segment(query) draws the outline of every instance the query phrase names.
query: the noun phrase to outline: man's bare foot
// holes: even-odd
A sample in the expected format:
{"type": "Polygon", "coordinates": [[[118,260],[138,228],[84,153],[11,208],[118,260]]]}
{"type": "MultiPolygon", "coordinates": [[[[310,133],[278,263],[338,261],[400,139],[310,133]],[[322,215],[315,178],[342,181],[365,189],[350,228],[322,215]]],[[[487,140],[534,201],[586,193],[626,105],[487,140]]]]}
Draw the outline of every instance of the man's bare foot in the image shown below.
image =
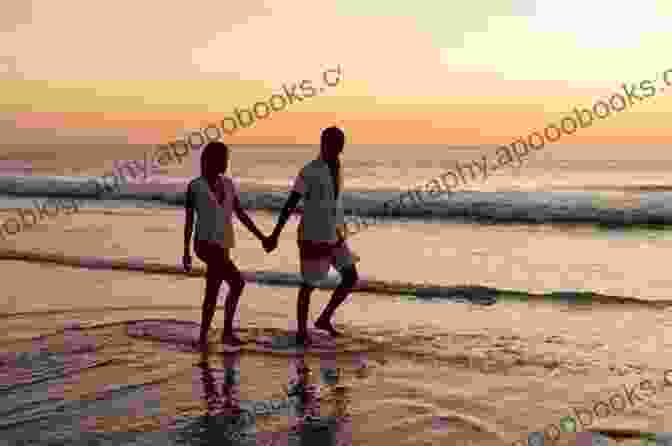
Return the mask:
{"type": "Polygon", "coordinates": [[[234,335],[232,334],[224,334],[221,339],[223,344],[225,344],[231,346],[240,346],[245,344],[247,343],[243,341],[234,335]]]}
{"type": "Polygon", "coordinates": [[[320,318],[318,318],[318,319],[314,324],[315,328],[329,332],[329,334],[333,337],[338,337],[343,335],[339,332],[334,328],[329,320],[324,320],[320,318]]]}

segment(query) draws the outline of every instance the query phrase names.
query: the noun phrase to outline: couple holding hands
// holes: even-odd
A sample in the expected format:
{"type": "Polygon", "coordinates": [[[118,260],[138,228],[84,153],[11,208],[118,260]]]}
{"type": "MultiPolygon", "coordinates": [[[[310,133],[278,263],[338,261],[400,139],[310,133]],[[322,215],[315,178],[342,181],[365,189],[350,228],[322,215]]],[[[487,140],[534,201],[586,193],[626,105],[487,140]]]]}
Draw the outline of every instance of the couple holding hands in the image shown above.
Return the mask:
{"type": "Polygon", "coordinates": [[[233,332],[233,318],[246,281],[230,257],[230,250],[234,247],[233,214],[260,240],[267,254],[276,249],[281,231],[300,200],[304,200],[303,214],[298,229],[298,242],[301,266],[302,282],[298,295],[297,310],[298,331],[297,344],[310,345],[307,327],[310,297],[317,284],[326,278],[330,267],[334,267],[341,274],[342,280],[334,292],[330,301],[314,324],[315,328],[329,332],[333,336],[339,335],[332,325],[331,319],[337,307],[343,303],[359,279],[355,264],[358,260],[347,246],[343,211],[339,196],[343,185],[339,157],[343,150],[346,135],[338,127],[330,127],[322,131],[319,157],[304,166],[295,181],[289,197],[282,210],[273,233],[267,237],[262,234],[242,208],[233,181],[224,174],[228,168],[229,150],[225,144],[215,141],[207,144],[201,156],[201,176],[192,180],[187,189],[185,207],[186,213],[183,263],[185,270],[190,271],[192,266],[190,247],[195,213],[197,217],[194,250],[197,256],[207,265],[205,298],[203,304],[199,348],[207,348],[207,336],[214,313],[221,284],[225,280],[230,288],[225,301],[225,318],[222,340],[227,345],[238,346],[244,344],[233,332]]]}

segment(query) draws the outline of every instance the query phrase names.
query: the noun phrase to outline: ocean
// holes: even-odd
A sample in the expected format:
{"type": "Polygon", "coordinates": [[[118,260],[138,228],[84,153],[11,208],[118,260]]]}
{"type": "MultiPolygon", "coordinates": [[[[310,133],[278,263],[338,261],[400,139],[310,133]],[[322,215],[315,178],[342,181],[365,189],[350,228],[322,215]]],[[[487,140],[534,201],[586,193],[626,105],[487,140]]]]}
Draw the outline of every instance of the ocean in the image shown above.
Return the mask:
{"type": "MultiPolygon", "coordinates": [[[[359,257],[360,287],[336,313],[336,323],[347,335],[322,349],[301,351],[282,345],[264,349],[259,339],[283,340],[295,331],[296,292],[300,281],[294,217],[287,225],[277,250],[266,255],[257,240],[238,223],[233,258],[248,280],[235,321],[241,337],[252,341],[239,352],[228,352],[216,341],[224,316],[219,306],[212,331],[214,352],[202,356],[188,345],[198,333],[203,290],[203,265],[196,261],[193,275],[181,272],[184,215],[182,194],[187,181],[198,174],[198,150],[180,163],[152,167],[149,177],[140,176],[102,195],[94,183],[124,160],[143,159],[147,147],[33,147],[0,151],[0,225],[44,204],[76,203],[77,211],[47,213],[38,223],[0,234],[3,291],[0,300],[0,326],[6,334],[0,344],[0,444],[280,444],[511,445],[534,432],[545,432],[547,445],[555,437],[550,427],[577,408],[591,409],[622,386],[638,383],[645,377],[658,382],[668,368],[666,329],[672,319],[666,249],[672,246],[672,153],[667,146],[556,145],[533,154],[520,165],[499,169],[483,182],[475,181],[417,207],[402,208],[394,215],[380,215],[381,204],[466,162],[494,153],[495,146],[347,145],[342,158],[345,179],[344,202],[347,214],[376,218],[374,222],[348,241],[359,257]],[[299,382],[299,396],[289,395],[299,382]]],[[[270,234],[294,176],[319,151],[317,146],[232,146],[229,174],[239,183],[241,201],[263,233],[270,234]]],[[[599,433],[612,444],[640,444],[643,434],[669,429],[672,392],[663,384],[655,395],[617,413],[596,413],[591,423],[575,423],[578,431],[599,433]]],[[[316,291],[310,308],[313,321],[338,279],[335,275],[325,289],[316,291]]],[[[578,433],[562,431],[554,444],[577,444],[578,433]]]]}

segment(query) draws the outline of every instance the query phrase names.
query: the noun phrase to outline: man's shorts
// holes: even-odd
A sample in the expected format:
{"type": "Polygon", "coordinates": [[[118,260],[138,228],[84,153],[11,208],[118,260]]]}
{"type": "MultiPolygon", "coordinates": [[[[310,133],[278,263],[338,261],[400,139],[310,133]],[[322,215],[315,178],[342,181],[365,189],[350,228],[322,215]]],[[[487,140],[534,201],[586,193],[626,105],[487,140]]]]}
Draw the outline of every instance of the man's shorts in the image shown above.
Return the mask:
{"type": "Polygon", "coordinates": [[[340,272],[350,266],[354,265],[356,261],[346,242],[319,242],[303,240],[298,240],[301,266],[301,272],[303,280],[306,284],[314,286],[328,277],[329,268],[333,266],[336,270],[340,272]]]}

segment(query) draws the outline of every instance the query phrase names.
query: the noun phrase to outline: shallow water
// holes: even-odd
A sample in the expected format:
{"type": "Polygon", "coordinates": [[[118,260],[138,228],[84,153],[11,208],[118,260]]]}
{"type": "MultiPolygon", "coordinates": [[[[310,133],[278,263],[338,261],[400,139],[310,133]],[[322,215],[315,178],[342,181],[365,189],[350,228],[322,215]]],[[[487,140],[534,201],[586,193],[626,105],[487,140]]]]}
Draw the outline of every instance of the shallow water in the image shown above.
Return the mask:
{"type": "MultiPolygon", "coordinates": [[[[270,444],[274,434],[276,444],[404,444],[508,445],[573,414],[573,408],[588,408],[648,378],[660,385],[655,395],[643,395],[623,411],[596,418],[580,431],[597,430],[622,445],[641,444],[641,433],[670,431],[671,392],[663,384],[664,371],[669,369],[670,283],[666,257],[671,239],[669,228],[650,226],[504,222],[475,223],[473,218],[389,218],[352,237],[351,247],[362,258],[359,267],[364,283],[376,285],[354,294],[336,315],[336,323],[347,335],[334,351],[264,351],[259,346],[228,354],[217,341],[223,315],[221,307],[214,319],[212,350],[206,361],[188,345],[198,329],[203,278],[179,273],[184,213],[166,202],[122,199],[85,200],[80,213],[56,216],[0,242],[1,271],[0,328],[6,334],[0,342],[0,444],[212,444],[213,438],[236,437],[232,444],[270,444]],[[291,403],[283,406],[304,362],[311,371],[305,397],[314,417],[306,419],[291,403]],[[242,411],[224,410],[228,394],[235,395],[242,411]],[[482,296],[497,299],[493,305],[469,304],[482,296]],[[270,414],[256,414],[262,406],[271,408],[270,414]]],[[[486,211],[491,196],[504,203],[515,193],[519,204],[557,193],[600,198],[596,208],[630,209],[648,197],[666,211],[667,195],[650,187],[664,188],[670,152],[656,148],[596,148],[545,152],[525,166],[471,188],[500,195],[471,195],[486,211]]],[[[236,324],[242,337],[253,341],[262,336],[287,337],[293,332],[298,267],[294,218],[283,233],[280,246],[271,256],[237,224],[234,259],[250,280],[241,300],[236,324]]],[[[357,147],[345,152],[346,189],[363,192],[352,197],[365,200],[433,178],[457,159],[478,158],[478,149],[357,147]]],[[[315,148],[236,147],[231,167],[248,196],[269,201],[261,208],[272,209],[294,173],[315,148]]],[[[69,175],[75,166],[79,175],[99,175],[105,169],[70,153],[50,165],[38,166],[42,175],[69,175]]],[[[271,232],[276,217],[261,209],[251,214],[264,233],[271,232]]],[[[327,290],[317,290],[310,310],[313,321],[329,297],[327,290]]],[[[34,197],[4,196],[4,208],[31,206],[34,197]]],[[[555,444],[576,444],[576,433],[563,433],[555,444]]],[[[190,166],[161,173],[171,177],[187,176],[190,166]]],[[[133,159],[129,153],[121,151],[118,158],[133,159]]],[[[0,219],[17,214],[8,208],[0,219]]]]}

